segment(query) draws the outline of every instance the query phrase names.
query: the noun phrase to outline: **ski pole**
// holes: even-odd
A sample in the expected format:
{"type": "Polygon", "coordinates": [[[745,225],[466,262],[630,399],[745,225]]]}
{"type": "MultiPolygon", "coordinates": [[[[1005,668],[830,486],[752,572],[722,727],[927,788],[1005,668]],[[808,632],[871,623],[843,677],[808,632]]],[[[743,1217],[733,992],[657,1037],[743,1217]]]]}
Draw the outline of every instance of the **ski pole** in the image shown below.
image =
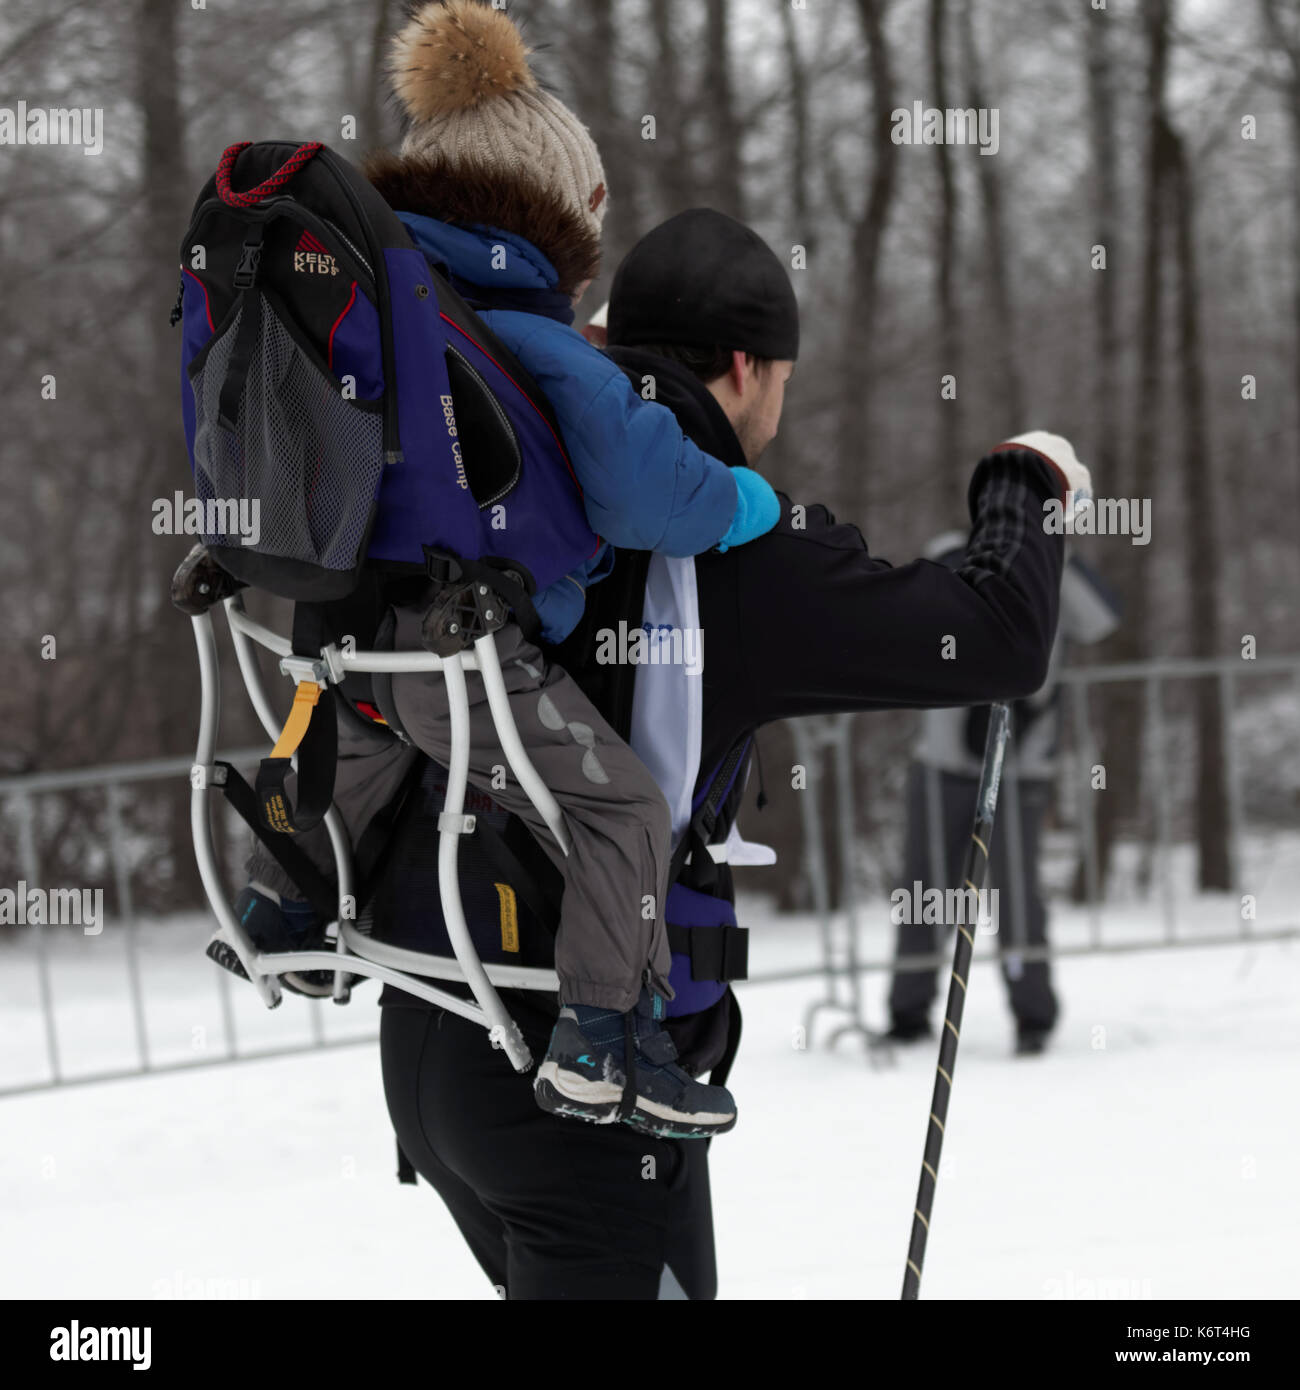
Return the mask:
{"type": "MultiPolygon", "coordinates": [[[[917,1300],[950,1096],[961,1022],[974,943],[969,925],[958,922],[952,971],[910,1241],[901,1299],[917,1300]]],[[[962,873],[962,887],[975,891],[977,903],[987,879],[994,818],[1008,732],[1009,712],[1007,704],[995,703],[991,708],[971,841],[966,850],[962,873]]]]}

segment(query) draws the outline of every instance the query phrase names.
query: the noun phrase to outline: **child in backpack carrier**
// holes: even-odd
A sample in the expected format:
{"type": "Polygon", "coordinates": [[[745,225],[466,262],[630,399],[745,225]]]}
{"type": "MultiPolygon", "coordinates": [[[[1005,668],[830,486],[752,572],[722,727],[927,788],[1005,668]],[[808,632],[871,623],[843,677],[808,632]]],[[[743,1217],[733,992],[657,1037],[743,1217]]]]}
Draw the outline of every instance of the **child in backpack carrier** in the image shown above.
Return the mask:
{"type": "MultiPolygon", "coordinates": [[[[744,543],[772,529],[780,515],[775,493],[754,471],[726,466],[690,443],[667,408],[641,399],[621,370],[572,328],[573,306],[597,272],[606,189],[599,155],[585,127],[533,77],[519,32],[506,14],[469,0],[422,7],[393,41],[392,73],[409,125],[399,154],[372,156],[365,170],[415,240],[536,381],[555,411],[593,529],[608,542],[577,569],[533,598],[543,639],[554,644],[569,634],[582,616],[586,587],[609,572],[615,545],[682,557],[744,543]]],[[[666,801],[644,764],[597,713],[578,686],[511,622],[495,638],[514,720],[528,756],[563,811],[572,846],[563,856],[522,787],[493,778],[503,755],[481,682],[470,676],[469,780],[527,823],[565,875],[555,952],[561,1011],[533,1088],[546,1111],[598,1123],[623,1122],[652,1134],[700,1138],[731,1129],[737,1113],[729,1091],[695,1080],[681,1068],[663,1022],[671,957],[663,914],[673,829],[666,801]]],[[[341,747],[334,798],[354,843],[420,753],[446,765],[451,743],[445,683],[437,671],[394,675],[390,710],[403,737],[371,729],[370,752],[341,747]]],[[[254,942],[267,950],[299,948],[324,928],[260,845],[238,910],[254,942]]],[[[426,603],[392,606],[381,645],[419,651],[426,603]]]]}

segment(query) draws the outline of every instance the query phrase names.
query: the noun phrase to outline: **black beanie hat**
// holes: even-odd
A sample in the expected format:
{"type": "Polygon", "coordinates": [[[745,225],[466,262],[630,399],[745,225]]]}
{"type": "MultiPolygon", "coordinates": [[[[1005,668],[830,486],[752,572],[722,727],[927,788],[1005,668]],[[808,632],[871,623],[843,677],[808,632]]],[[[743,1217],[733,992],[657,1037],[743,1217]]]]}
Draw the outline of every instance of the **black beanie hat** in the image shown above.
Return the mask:
{"type": "Polygon", "coordinates": [[[730,348],[772,360],[795,360],[798,348],[798,307],[789,277],[776,255],[754,231],[727,215],[708,208],[695,208],[674,216],[644,236],[624,258],[613,279],[608,314],[608,346],[671,345],[730,348]]]}

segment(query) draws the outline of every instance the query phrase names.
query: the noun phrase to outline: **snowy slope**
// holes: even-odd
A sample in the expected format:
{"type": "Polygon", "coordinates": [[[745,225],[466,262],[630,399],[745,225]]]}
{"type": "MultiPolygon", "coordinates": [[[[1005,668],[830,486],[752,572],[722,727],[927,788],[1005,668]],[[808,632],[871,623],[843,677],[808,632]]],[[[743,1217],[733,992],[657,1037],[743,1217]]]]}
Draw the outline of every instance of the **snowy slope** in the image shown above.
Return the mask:
{"type": "MultiPolygon", "coordinates": [[[[1300,942],[1066,960],[1058,973],[1066,1011],[1056,1049],[1043,1059],[1012,1059],[1000,980],[987,965],[974,970],[923,1287],[926,1297],[1298,1297],[1299,1196],[1293,1158],[1300,1132],[1300,942]]],[[[0,1099],[0,1296],[493,1297],[433,1192],[398,1186],[372,1042],[310,1054],[0,1099]],[[422,1253],[411,1254],[411,1231],[424,1234],[422,1253]]],[[[804,1011],[819,987],[810,981],[744,987],[745,1042],[733,1076],[741,1123],[711,1148],[722,1296],[732,1298],[897,1298],[933,1077],[933,1048],[899,1053],[894,1069],[871,1069],[851,1037],[829,1052],[822,1042],[834,1020],[823,1014],[810,1047],[796,1047],[804,1011]]],[[[60,978],[65,1049],[80,1062],[95,1061],[95,1034],[103,1028],[100,1065],[130,1061],[118,1000],[102,997],[88,967],[60,978]]],[[[208,964],[183,954],[151,965],[154,999],[166,983],[157,1046],[182,1056],[193,1027],[218,1027],[208,964]]],[[[754,940],[755,973],[812,959],[813,922],[768,922],[754,940]]],[[[0,1030],[7,1080],[15,1080],[14,1047],[40,1073],[38,1020],[15,999],[10,976],[0,1030]]],[[[308,1004],[292,999],[275,1015],[260,1015],[260,1045],[307,1035],[308,1004]]],[[[373,991],[346,1010],[322,1006],[328,1031],[374,1029],[373,991]]],[[[882,978],[868,980],[869,1015],[878,1020],[882,978]]],[[[259,1016],[240,999],[246,1031],[259,1016]]]]}

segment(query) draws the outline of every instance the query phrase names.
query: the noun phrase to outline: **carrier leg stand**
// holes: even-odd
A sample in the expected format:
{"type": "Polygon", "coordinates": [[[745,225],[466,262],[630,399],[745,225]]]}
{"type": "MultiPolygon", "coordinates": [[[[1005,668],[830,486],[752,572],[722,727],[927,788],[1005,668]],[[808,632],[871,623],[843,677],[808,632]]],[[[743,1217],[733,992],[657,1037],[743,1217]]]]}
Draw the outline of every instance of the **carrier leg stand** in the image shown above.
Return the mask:
{"type": "Polygon", "coordinates": [[[221,935],[236,953],[248,977],[269,1009],[280,1004],[282,997],[277,977],[263,973],[256,964],[258,953],[228,901],[221,880],[213,841],[208,794],[224,781],[225,769],[214,766],[220,711],[220,681],[215,634],[210,615],[205,613],[191,617],[198,654],[201,682],[200,727],[195,762],[191,770],[191,828],[200,874],[209,903],[218,921],[221,935]]]}
{"type": "MultiPolygon", "coordinates": [[[[515,1069],[524,1073],[532,1068],[531,1054],[518,1027],[502,1003],[488,976],[473,944],[463,910],[458,873],[459,836],[474,832],[475,817],[463,814],[468,775],[469,747],[469,710],[463,653],[439,659],[449,702],[451,745],[446,796],[439,820],[439,888],[444,918],[452,948],[471,989],[489,1021],[489,1037],[494,1046],[503,1048],[515,1069]]],[[[518,737],[508,711],[498,733],[507,728],[518,737]]],[[[477,645],[492,645],[490,634],[477,645]]],[[[527,770],[537,777],[530,763],[527,770]]]]}
{"type": "MultiPolygon", "coordinates": [[[[498,996],[492,974],[504,985],[552,991],[558,986],[553,970],[483,965],[473,945],[464,914],[457,871],[459,836],[474,831],[474,817],[464,815],[469,755],[469,717],[465,673],[484,659],[494,715],[508,760],[522,783],[544,802],[538,809],[568,852],[562,813],[530,762],[513,723],[492,638],[479,651],[442,659],[428,652],[342,652],[330,646],[320,656],[335,681],[347,671],[442,671],[447,686],[452,739],[447,795],[440,823],[439,869],[442,906],[455,959],[426,955],[374,942],[353,929],[348,919],[353,880],[350,844],[338,810],[331,806],[324,823],[330,838],[339,889],[338,938],[335,948],[259,954],[225,899],[212,844],[206,789],[223,782],[225,769],[214,765],[219,709],[219,676],[211,618],[206,613],[193,619],[204,687],[199,750],[194,772],[193,832],[205,888],[222,939],[228,942],[268,1007],[281,1001],[278,975],[305,970],[332,970],[335,999],[346,1001],[346,977],[360,975],[389,983],[489,1029],[489,1038],[521,1073],[531,1069],[533,1060],[521,1033],[498,996]],[[422,976],[466,981],[474,997],[473,1002],[438,988],[422,976]]],[[[283,670],[293,675],[297,664],[289,641],[248,617],[238,593],[224,600],[238,663],[252,704],[269,737],[275,740],[280,726],[263,685],[251,644],[255,642],[281,657],[283,670]]]]}

